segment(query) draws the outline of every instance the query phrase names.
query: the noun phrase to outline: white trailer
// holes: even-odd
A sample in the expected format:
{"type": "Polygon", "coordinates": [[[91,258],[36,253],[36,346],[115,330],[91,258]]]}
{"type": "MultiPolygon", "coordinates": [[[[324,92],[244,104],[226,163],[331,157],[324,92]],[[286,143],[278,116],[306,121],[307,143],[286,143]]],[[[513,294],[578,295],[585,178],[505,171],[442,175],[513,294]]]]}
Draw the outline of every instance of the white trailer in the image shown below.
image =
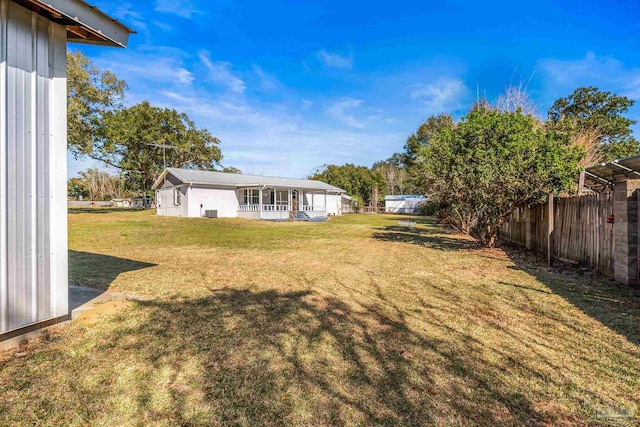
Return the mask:
{"type": "Polygon", "coordinates": [[[420,195],[387,195],[385,198],[385,213],[412,214],[417,214],[421,204],[428,201],[427,197],[420,195]]]}

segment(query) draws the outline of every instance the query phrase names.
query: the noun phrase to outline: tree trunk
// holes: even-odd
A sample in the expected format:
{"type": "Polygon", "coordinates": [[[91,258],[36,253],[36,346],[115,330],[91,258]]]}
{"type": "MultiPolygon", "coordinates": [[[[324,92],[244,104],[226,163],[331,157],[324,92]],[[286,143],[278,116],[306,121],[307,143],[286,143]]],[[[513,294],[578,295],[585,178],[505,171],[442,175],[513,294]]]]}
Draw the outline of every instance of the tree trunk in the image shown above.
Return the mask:
{"type": "Polygon", "coordinates": [[[486,225],[478,225],[478,239],[481,244],[488,247],[492,247],[495,245],[495,241],[497,236],[497,227],[486,225]]]}

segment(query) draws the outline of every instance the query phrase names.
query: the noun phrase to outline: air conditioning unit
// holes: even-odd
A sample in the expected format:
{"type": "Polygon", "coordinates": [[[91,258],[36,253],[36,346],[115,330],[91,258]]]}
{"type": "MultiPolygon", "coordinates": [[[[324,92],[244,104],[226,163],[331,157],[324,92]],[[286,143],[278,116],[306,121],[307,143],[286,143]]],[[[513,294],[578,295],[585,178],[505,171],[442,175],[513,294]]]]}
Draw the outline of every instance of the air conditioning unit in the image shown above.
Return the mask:
{"type": "Polygon", "coordinates": [[[217,218],[218,216],[218,211],[216,210],[205,210],[205,217],[208,218],[217,218]]]}

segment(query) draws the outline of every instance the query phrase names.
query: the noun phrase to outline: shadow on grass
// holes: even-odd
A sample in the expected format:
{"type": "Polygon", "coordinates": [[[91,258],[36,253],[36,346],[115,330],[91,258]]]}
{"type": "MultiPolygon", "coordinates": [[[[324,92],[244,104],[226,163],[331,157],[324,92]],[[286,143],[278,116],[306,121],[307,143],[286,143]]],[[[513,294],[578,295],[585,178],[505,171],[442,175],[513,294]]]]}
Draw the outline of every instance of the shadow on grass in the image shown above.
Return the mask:
{"type": "MultiPolygon", "coordinates": [[[[513,268],[524,271],[545,285],[554,293],[562,297],[591,317],[624,336],[635,345],[640,343],[640,289],[616,283],[609,279],[596,273],[575,267],[570,267],[558,264],[555,268],[549,269],[542,258],[522,248],[509,244],[499,243],[499,247],[515,265],[513,268]]],[[[454,234],[446,235],[444,229],[433,225],[428,228],[416,227],[416,228],[389,226],[373,234],[373,238],[381,241],[400,242],[412,244],[422,247],[446,251],[464,250],[480,256],[485,256],[483,247],[473,240],[454,234]]],[[[522,284],[501,282],[502,285],[524,289],[522,284]]]]}
{"type": "Polygon", "coordinates": [[[76,286],[85,286],[107,291],[112,282],[122,273],[139,270],[156,266],[155,264],[137,261],[129,259],[99,254],[80,251],[69,250],[69,284],[76,286]]]}
{"type": "Polygon", "coordinates": [[[68,208],[68,214],[81,214],[79,213],[87,214],[100,214],[122,212],[136,212],[144,210],[149,210],[147,209],[139,209],[123,208],[115,207],[93,208],[89,207],[83,208],[76,208],[70,207],[72,208],[68,208]]]}
{"type": "MultiPolygon", "coordinates": [[[[452,329],[446,338],[422,335],[410,329],[401,312],[375,305],[355,311],[338,299],[305,292],[258,292],[225,289],[214,291],[210,297],[195,300],[138,302],[133,325],[127,320],[133,313],[123,313],[114,318],[112,330],[101,333],[101,342],[91,350],[127,366],[127,393],[133,395],[132,413],[149,416],[146,422],[162,420],[170,425],[429,425],[447,420],[454,425],[542,425],[544,418],[524,395],[495,379],[496,366],[482,360],[482,348],[467,335],[452,329]],[[158,396],[167,396],[169,400],[159,404],[158,396]]],[[[73,394],[66,397],[77,402],[76,419],[91,423],[97,413],[109,412],[110,408],[97,409],[101,402],[108,401],[116,391],[117,382],[104,382],[98,387],[81,372],[75,372],[73,394]]],[[[93,371],[89,364],[80,369],[93,371]]]]}
{"type": "Polygon", "coordinates": [[[416,245],[445,251],[478,249],[481,246],[475,241],[465,237],[452,234],[448,236],[443,235],[444,231],[440,228],[432,227],[428,228],[400,226],[388,226],[380,229],[371,236],[375,239],[382,241],[408,243],[416,245]]]}
{"type": "Polygon", "coordinates": [[[621,284],[596,272],[578,267],[556,263],[554,268],[548,268],[543,258],[524,249],[508,244],[502,244],[501,247],[515,265],[511,267],[523,271],[532,276],[545,285],[554,293],[560,296],[589,316],[597,320],[612,330],[624,336],[632,343],[640,346],[640,292],[640,288],[621,284]]]}

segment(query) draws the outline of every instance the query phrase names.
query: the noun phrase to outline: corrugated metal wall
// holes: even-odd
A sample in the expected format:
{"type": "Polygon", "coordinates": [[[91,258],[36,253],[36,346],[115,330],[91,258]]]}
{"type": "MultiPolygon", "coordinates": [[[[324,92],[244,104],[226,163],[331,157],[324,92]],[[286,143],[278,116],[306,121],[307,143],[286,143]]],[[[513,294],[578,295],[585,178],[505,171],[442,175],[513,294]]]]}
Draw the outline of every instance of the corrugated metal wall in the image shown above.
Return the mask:
{"type": "Polygon", "coordinates": [[[0,334],[45,320],[67,315],[68,310],[67,293],[66,192],[66,82],[65,77],[66,29],[8,0],[0,0],[0,334]]]}

